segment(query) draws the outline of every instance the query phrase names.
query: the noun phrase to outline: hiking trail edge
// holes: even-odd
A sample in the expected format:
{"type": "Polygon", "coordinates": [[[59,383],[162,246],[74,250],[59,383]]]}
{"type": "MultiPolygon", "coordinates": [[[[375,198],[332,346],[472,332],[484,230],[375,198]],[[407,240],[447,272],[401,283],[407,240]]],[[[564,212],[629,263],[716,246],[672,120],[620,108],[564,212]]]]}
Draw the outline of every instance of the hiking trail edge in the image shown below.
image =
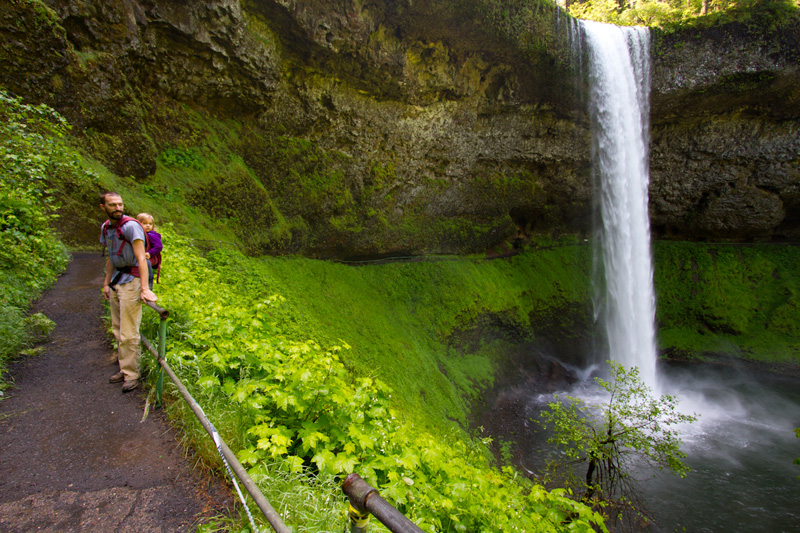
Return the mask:
{"type": "MultiPolygon", "coordinates": [[[[9,377],[14,383],[0,403],[0,532],[12,533],[33,531],[160,532],[192,531],[212,516],[229,515],[234,499],[222,480],[194,471],[191,462],[184,458],[175,433],[160,410],[151,411],[145,422],[141,422],[147,391],[141,389],[122,395],[120,384],[108,384],[108,377],[118,369],[111,356],[101,318],[103,309],[101,293],[105,262],[99,253],[75,253],[67,270],[33,307],[57,323],[42,355],[22,358],[9,366],[9,377]]],[[[152,357],[145,350],[142,357],[152,357]]]]}

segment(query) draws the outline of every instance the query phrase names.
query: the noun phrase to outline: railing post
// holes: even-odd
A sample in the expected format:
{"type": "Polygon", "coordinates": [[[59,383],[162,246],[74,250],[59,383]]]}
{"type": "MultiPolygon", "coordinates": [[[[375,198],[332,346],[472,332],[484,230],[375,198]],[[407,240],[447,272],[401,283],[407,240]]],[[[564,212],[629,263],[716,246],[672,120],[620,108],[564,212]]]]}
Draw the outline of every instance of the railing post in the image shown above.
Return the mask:
{"type": "MultiPolygon", "coordinates": [[[[166,343],[167,321],[166,317],[162,316],[160,319],[158,351],[158,360],[164,360],[166,355],[166,343]]],[[[159,367],[159,373],[156,385],[156,403],[160,408],[162,405],[162,400],[164,377],[164,371],[163,367],[159,367]]]]}
{"type": "MultiPolygon", "coordinates": [[[[157,349],[157,359],[159,363],[165,359],[166,351],[167,318],[169,317],[169,311],[162,308],[153,302],[148,301],[144,302],[150,307],[157,312],[160,318],[159,331],[159,339],[157,349]]],[[[156,405],[160,407],[162,403],[163,383],[164,369],[160,368],[156,386],[156,405]]]]}

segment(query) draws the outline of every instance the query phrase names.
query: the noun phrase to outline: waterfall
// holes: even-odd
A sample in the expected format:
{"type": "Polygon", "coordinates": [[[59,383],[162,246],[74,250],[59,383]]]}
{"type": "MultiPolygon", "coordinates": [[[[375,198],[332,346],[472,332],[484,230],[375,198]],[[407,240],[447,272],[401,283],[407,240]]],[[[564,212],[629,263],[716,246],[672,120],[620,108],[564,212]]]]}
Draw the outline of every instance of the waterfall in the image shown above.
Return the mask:
{"type": "Polygon", "coordinates": [[[595,306],[605,326],[610,358],[629,368],[635,366],[639,368],[641,378],[650,387],[656,388],[655,303],[648,209],[648,190],[649,100],[650,84],[649,31],[645,28],[620,27],[582,20],[588,62],[590,91],[589,106],[591,119],[593,175],[602,223],[596,228],[596,261],[598,269],[602,268],[603,279],[600,283],[595,306]]]}

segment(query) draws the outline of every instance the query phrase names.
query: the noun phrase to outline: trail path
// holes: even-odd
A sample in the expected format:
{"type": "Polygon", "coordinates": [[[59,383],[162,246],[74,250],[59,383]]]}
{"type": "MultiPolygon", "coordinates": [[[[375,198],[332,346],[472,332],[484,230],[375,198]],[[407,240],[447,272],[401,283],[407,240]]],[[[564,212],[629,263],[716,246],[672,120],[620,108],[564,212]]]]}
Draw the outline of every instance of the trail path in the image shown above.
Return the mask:
{"type": "Polygon", "coordinates": [[[65,273],[34,307],[56,322],[56,328],[42,355],[23,359],[12,365],[10,374],[16,385],[0,404],[0,532],[54,531],[151,532],[193,531],[203,519],[222,513],[231,503],[230,494],[219,480],[210,480],[193,471],[190,462],[183,457],[175,435],[160,412],[151,412],[145,422],[141,422],[146,392],[139,390],[122,395],[120,384],[108,384],[108,377],[118,369],[110,361],[111,351],[106,342],[101,320],[102,306],[100,293],[104,263],[99,254],[76,254],[65,273]]]}

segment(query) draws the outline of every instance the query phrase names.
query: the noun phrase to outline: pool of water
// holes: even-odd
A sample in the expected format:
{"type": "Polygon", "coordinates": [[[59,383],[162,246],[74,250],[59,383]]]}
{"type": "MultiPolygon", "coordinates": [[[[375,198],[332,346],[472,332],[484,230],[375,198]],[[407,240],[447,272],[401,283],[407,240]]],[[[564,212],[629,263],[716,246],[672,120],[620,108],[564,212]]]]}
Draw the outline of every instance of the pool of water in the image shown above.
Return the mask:
{"type": "Polygon", "coordinates": [[[691,469],[685,480],[665,473],[642,484],[643,495],[657,521],[656,531],[724,532],[800,532],[800,468],[792,463],[800,455],[800,439],[795,438],[794,427],[800,427],[800,381],[727,368],[694,367],[673,368],[664,371],[665,391],[681,398],[681,409],[697,412],[701,418],[689,427],[683,428],[683,450],[687,455],[685,462],[691,469]]]}
{"type": "MultiPolygon", "coordinates": [[[[639,472],[641,496],[647,509],[657,522],[646,531],[669,532],[800,532],[800,467],[792,463],[800,455],[800,439],[795,437],[794,428],[800,427],[800,380],[728,367],[692,365],[660,368],[660,391],[680,398],[680,412],[699,414],[699,421],[681,428],[682,450],[688,455],[684,461],[692,470],[683,479],[667,472],[639,472]]],[[[542,468],[538,462],[546,437],[540,434],[532,439],[525,461],[534,472],[542,468]]],[[[591,402],[599,399],[591,383],[581,383],[565,392],[591,402]]],[[[535,418],[553,395],[529,396],[526,416],[535,418]]]]}

